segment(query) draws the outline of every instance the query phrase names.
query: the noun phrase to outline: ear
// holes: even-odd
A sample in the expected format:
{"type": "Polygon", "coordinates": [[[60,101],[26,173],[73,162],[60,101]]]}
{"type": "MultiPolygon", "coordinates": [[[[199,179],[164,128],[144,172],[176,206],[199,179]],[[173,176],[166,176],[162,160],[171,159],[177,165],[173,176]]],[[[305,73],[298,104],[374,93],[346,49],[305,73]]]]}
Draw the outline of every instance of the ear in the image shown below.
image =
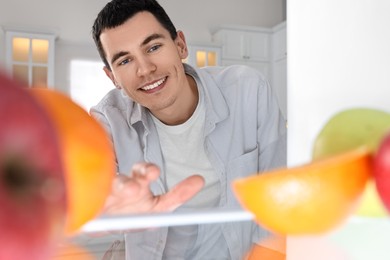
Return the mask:
{"type": "Polygon", "coordinates": [[[184,34],[182,31],[177,31],[177,38],[175,40],[178,50],[179,55],[181,59],[184,59],[188,57],[188,50],[184,34]]]}
{"type": "Polygon", "coordinates": [[[121,89],[121,86],[117,83],[113,74],[111,70],[105,66],[104,65],[103,69],[107,77],[111,78],[110,79],[113,83],[117,89],[121,89]]]}

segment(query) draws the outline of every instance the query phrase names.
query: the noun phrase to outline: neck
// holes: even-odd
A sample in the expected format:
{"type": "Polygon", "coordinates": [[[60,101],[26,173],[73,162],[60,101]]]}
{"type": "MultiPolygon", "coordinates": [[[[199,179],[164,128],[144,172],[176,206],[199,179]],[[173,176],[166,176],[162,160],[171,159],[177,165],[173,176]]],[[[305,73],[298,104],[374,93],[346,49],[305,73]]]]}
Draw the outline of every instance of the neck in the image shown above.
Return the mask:
{"type": "Polygon", "coordinates": [[[187,121],[191,117],[195,110],[197,106],[199,98],[199,94],[195,80],[190,76],[186,74],[187,82],[188,82],[187,86],[183,90],[183,95],[178,99],[179,105],[179,109],[176,107],[175,111],[167,111],[167,113],[158,115],[158,119],[166,125],[178,125],[183,123],[187,121]]]}

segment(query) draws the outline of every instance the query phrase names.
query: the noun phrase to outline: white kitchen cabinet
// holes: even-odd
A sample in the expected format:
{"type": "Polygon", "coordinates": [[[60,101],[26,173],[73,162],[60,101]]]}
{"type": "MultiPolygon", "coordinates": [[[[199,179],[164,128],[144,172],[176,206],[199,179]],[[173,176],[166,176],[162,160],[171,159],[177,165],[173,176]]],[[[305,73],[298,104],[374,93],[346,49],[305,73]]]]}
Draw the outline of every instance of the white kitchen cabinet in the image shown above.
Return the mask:
{"type": "Polygon", "coordinates": [[[241,27],[222,27],[215,32],[213,36],[213,41],[222,45],[222,59],[239,60],[262,61],[269,61],[270,52],[269,49],[270,33],[271,31],[267,29],[248,27],[241,27]]]}
{"type": "Polygon", "coordinates": [[[230,65],[240,64],[249,66],[259,70],[267,79],[271,78],[269,61],[270,63],[270,36],[271,30],[267,28],[263,28],[242,26],[225,26],[217,29],[213,35],[213,41],[222,46],[222,51],[221,64],[225,66],[230,65]]]}
{"type": "Polygon", "coordinates": [[[269,81],[276,95],[283,114],[287,120],[287,62],[286,21],[272,28],[251,27],[241,26],[226,26],[220,27],[213,33],[213,41],[221,45],[222,49],[221,64],[226,65],[242,64],[247,65],[259,70],[269,81]]]}

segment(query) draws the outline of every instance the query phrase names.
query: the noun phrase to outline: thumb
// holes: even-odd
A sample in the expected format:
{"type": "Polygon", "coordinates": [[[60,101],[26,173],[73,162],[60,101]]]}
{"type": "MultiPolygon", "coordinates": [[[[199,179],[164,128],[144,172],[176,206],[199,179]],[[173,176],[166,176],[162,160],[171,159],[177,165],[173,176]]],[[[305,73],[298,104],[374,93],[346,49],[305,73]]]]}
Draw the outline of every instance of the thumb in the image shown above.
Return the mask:
{"type": "Polygon", "coordinates": [[[170,191],[163,195],[159,196],[159,200],[156,206],[156,211],[172,211],[174,210],[195,196],[204,186],[205,182],[203,177],[199,175],[192,175],[179,183],[173,187],[170,191]]]}

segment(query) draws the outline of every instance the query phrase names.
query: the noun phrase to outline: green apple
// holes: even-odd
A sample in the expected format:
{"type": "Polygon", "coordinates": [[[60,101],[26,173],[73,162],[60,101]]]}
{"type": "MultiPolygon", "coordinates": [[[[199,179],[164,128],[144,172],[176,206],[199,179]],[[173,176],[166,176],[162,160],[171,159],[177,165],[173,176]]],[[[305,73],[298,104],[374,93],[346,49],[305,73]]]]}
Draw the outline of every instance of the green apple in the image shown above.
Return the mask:
{"type": "Polygon", "coordinates": [[[359,146],[367,146],[371,151],[375,152],[384,136],[390,129],[390,113],[379,110],[367,108],[354,108],[342,111],[333,116],[324,126],[318,135],[314,142],[313,151],[313,159],[317,159],[322,158],[356,148],[359,146]]]}
{"type": "MultiPolygon", "coordinates": [[[[312,156],[314,160],[322,158],[356,148],[360,146],[365,146],[375,154],[383,138],[390,130],[390,113],[381,110],[368,108],[352,108],[340,112],[331,117],[326,123],[314,141],[312,156]]],[[[363,195],[362,200],[356,214],[364,216],[384,216],[387,214],[385,209],[377,192],[375,185],[370,181],[367,186],[363,195]]]]}

